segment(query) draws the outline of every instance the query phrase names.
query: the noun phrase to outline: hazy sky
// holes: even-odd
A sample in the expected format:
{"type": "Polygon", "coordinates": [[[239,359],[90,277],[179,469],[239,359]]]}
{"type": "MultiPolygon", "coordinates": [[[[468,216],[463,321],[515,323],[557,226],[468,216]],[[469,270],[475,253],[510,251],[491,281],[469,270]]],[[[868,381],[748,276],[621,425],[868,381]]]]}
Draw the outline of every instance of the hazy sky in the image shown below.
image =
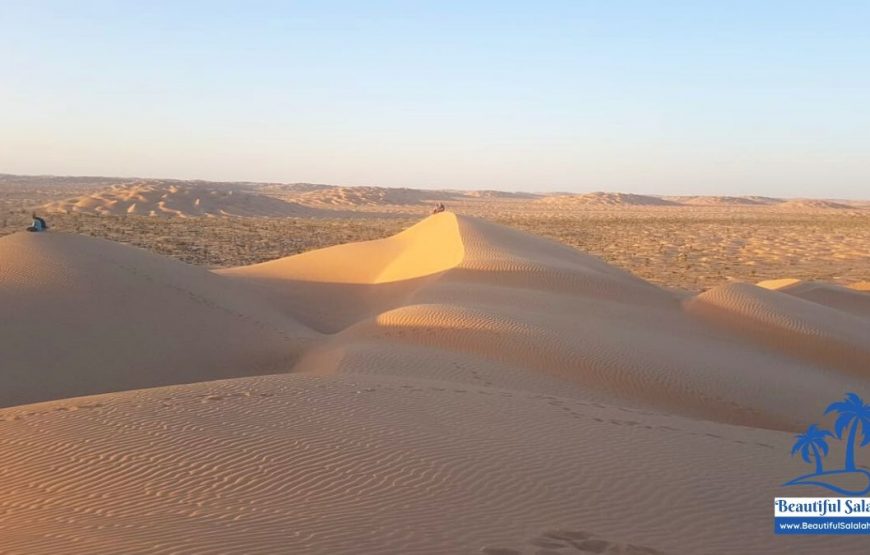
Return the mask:
{"type": "Polygon", "coordinates": [[[0,0],[0,172],[141,176],[268,181],[303,181],[352,185],[594,191],[599,190],[671,194],[751,194],[855,198],[870,198],[870,1],[624,1],[241,2],[52,2],[0,0]]]}

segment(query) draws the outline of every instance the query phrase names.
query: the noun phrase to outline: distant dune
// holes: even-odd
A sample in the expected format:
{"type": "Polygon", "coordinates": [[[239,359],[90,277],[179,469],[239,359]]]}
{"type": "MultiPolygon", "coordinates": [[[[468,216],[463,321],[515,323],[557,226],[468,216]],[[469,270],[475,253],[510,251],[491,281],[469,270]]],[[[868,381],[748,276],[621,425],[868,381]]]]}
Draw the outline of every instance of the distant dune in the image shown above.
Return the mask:
{"type": "Polygon", "coordinates": [[[66,188],[70,189],[89,188],[101,188],[124,183],[131,179],[121,178],[86,176],[64,176],[42,175],[22,175],[4,174],[0,173],[0,185],[7,187],[26,187],[38,190],[46,188],[66,188]]]}
{"type": "Polygon", "coordinates": [[[819,209],[853,209],[855,207],[842,203],[828,200],[810,199],[794,199],[780,203],[777,207],[784,210],[819,209]]]}
{"type": "Polygon", "coordinates": [[[621,206],[674,206],[678,204],[660,197],[625,193],[597,192],[585,194],[561,194],[548,196],[539,200],[538,202],[549,204],[563,204],[567,206],[575,205],[616,207],[621,206]]]}
{"type": "Polygon", "coordinates": [[[538,199],[545,195],[531,193],[488,190],[481,190],[479,191],[469,191],[464,193],[465,196],[472,198],[511,199],[517,199],[521,200],[526,199],[538,199]]]}
{"type": "Polygon", "coordinates": [[[75,212],[91,214],[156,216],[163,217],[230,216],[253,217],[279,217],[307,215],[310,211],[299,205],[256,193],[225,188],[212,188],[200,185],[181,184],[173,182],[153,182],[149,181],[115,185],[103,191],[67,200],[51,202],[40,208],[47,212],[75,212]]]}
{"type": "Polygon", "coordinates": [[[430,208],[437,202],[447,203],[450,208],[474,208],[477,214],[481,208],[490,208],[494,211],[522,211],[535,207],[547,210],[574,207],[631,208],[680,206],[706,208],[752,209],[769,207],[785,212],[817,211],[829,209],[846,209],[861,210],[870,208],[869,201],[817,199],[783,199],[761,196],[689,196],[648,195],[614,192],[573,193],[569,192],[532,193],[522,191],[427,189],[368,186],[347,186],[307,183],[218,182],[199,180],[174,180],[113,177],[31,176],[0,174],[0,185],[16,190],[16,199],[29,190],[34,198],[48,196],[53,202],[34,203],[37,209],[49,211],[93,214],[192,217],[201,216],[298,217],[323,214],[319,211],[342,211],[345,215],[356,209],[368,212],[377,207],[390,207],[392,212],[402,211],[420,214],[418,208],[430,208]],[[67,189],[75,198],[56,200],[67,189]]]}
{"type": "Polygon", "coordinates": [[[315,190],[300,192],[294,200],[304,204],[346,206],[412,205],[416,205],[438,201],[455,199],[459,195],[446,191],[431,191],[415,189],[401,188],[367,187],[329,187],[315,190]]]}
{"type": "Polygon", "coordinates": [[[663,197],[676,203],[694,206],[765,206],[777,204],[783,202],[781,199],[767,197],[751,196],[678,196],[674,197],[663,197]]]}
{"type": "Polygon", "coordinates": [[[486,221],[445,211],[387,239],[342,245],[250,266],[210,272],[111,242],[57,233],[11,235],[0,240],[0,296],[3,403],[45,402],[0,409],[0,492],[4,505],[0,551],[35,553],[201,552],[300,553],[635,553],[862,553],[864,541],[844,536],[786,538],[772,535],[770,504],[784,481],[807,471],[799,457],[789,457],[794,432],[817,420],[827,405],[847,391],[870,392],[869,293],[819,284],[733,283],[693,297],[672,293],[564,245],[486,221]]]}

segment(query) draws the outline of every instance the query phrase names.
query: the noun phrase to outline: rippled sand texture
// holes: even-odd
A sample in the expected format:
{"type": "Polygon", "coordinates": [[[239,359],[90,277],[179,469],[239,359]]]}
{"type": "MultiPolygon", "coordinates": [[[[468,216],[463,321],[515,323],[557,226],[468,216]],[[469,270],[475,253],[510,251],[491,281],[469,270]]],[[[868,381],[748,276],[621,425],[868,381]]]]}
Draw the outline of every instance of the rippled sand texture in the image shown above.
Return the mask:
{"type": "MultiPolygon", "coordinates": [[[[13,553],[559,553],[865,553],[861,537],[774,537],[771,502],[776,495],[813,495],[817,492],[779,487],[807,467],[789,455],[794,431],[818,419],[826,404],[848,391],[869,393],[870,311],[867,292],[822,283],[789,281],[731,284],[689,297],[662,289],[577,250],[502,226],[447,212],[387,239],[338,246],[251,266],[209,272],[123,245],[60,233],[18,234],[0,238],[0,275],[0,310],[5,315],[0,347],[6,409],[0,410],[0,550],[13,553]],[[104,395],[51,400],[108,391],[104,395]]],[[[843,460],[835,445],[829,457],[843,460]]]]}

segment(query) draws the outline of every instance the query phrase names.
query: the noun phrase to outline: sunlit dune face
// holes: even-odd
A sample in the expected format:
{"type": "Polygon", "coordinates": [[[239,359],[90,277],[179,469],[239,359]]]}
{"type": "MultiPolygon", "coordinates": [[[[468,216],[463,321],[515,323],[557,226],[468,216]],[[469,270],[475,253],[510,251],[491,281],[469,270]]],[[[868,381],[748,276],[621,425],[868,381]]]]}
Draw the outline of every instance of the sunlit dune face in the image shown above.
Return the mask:
{"type": "Polygon", "coordinates": [[[255,278],[354,284],[381,284],[415,279],[439,273],[455,267],[463,261],[465,250],[457,225],[456,217],[449,212],[434,216],[397,235],[385,239],[339,246],[257,265],[226,270],[227,274],[255,278]]]}

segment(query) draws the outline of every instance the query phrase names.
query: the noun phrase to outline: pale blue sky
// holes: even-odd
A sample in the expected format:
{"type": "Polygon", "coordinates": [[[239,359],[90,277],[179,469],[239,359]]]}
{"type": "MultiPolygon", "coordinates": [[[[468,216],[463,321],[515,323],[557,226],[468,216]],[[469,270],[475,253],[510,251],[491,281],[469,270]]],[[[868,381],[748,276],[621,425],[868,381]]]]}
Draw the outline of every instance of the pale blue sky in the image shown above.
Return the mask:
{"type": "Polygon", "coordinates": [[[752,194],[846,198],[870,198],[870,2],[733,1],[317,2],[49,2],[0,0],[0,172],[141,176],[266,181],[302,181],[354,185],[580,191],[601,190],[670,194],[752,194]]]}

